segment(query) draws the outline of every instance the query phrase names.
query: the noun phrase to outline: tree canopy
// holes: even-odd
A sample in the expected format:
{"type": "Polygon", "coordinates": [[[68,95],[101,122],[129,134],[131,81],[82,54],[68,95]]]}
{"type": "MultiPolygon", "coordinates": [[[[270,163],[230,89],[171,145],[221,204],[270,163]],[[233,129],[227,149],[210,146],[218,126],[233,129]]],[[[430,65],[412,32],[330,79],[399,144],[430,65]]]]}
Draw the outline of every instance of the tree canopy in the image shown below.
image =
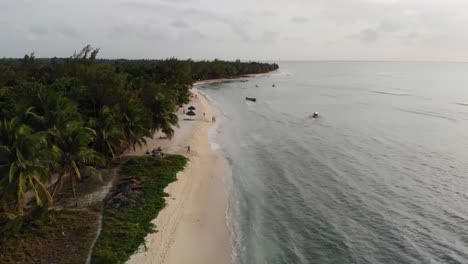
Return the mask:
{"type": "Polygon", "coordinates": [[[226,78],[255,73],[262,73],[278,69],[277,64],[251,62],[208,61],[179,60],[174,58],[163,60],[109,60],[97,59],[99,50],[88,45],[68,58],[36,58],[34,53],[27,55],[20,59],[0,59],[0,214],[11,216],[23,214],[26,206],[25,196],[27,192],[33,192],[36,205],[43,206],[50,205],[63,182],[69,182],[74,192],[84,174],[98,174],[97,168],[106,164],[129,148],[145,144],[145,138],[151,137],[156,131],[161,131],[170,137],[174,134],[173,126],[178,125],[178,119],[174,113],[178,106],[189,102],[190,89],[194,81],[215,78],[226,78]]]}

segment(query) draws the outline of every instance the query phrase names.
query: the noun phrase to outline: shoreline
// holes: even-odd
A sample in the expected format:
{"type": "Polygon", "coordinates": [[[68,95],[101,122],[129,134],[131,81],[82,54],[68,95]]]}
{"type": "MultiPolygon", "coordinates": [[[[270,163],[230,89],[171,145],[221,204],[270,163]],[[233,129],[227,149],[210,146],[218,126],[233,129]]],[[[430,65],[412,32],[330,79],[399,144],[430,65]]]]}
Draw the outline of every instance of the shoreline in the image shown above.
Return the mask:
{"type": "MultiPolygon", "coordinates": [[[[197,90],[200,85],[208,82],[196,82],[192,89],[193,97],[191,102],[197,109],[196,120],[192,121],[181,120],[180,128],[176,129],[175,137],[171,141],[158,139],[158,134],[144,146],[131,151],[126,155],[143,155],[147,148],[151,149],[156,146],[160,146],[169,153],[187,155],[190,159],[189,163],[185,170],[179,173],[175,182],[170,184],[165,190],[169,195],[166,199],[167,205],[153,221],[158,231],[146,237],[146,251],[142,247],[131,257],[127,263],[198,263],[202,264],[211,263],[231,263],[232,247],[231,235],[227,224],[226,213],[228,209],[231,172],[227,160],[219,153],[212,148],[209,136],[210,130],[215,128],[215,124],[210,121],[212,116],[218,117],[220,112],[213,103],[202,93],[197,90]],[[186,145],[191,145],[191,152],[187,154],[186,145]],[[201,113],[206,113],[204,117],[201,113]]],[[[222,78],[208,81],[211,82],[223,82],[222,78]]],[[[179,118],[183,114],[178,110],[179,118]]]]}
{"type": "Polygon", "coordinates": [[[231,78],[225,78],[211,79],[199,81],[195,82],[193,86],[194,87],[208,84],[221,83],[228,81],[247,80],[256,79],[254,78],[268,77],[272,74],[274,74],[278,72],[278,70],[268,72],[264,73],[253,74],[249,74],[237,77],[231,78]]]}
{"type": "Polygon", "coordinates": [[[211,141],[210,134],[222,122],[222,118],[217,118],[217,123],[211,123],[211,116],[221,117],[221,110],[202,92],[198,88],[204,85],[236,80],[247,80],[270,76],[278,71],[273,71],[265,73],[244,75],[236,78],[221,78],[194,82],[191,91],[193,95],[190,105],[195,105],[197,114],[194,121],[183,120],[185,116],[182,109],[177,110],[181,126],[175,129],[175,135],[172,140],[160,139],[161,133],[156,133],[153,139],[148,139],[146,146],[137,148],[125,154],[132,156],[144,156],[146,150],[161,146],[164,151],[171,154],[179,154],[188,156],[190,160],[187,167],[177,175],[177,181],[170,184],[165,190],[169,195],[166,199],[167,205],[152,222],[156,225],[157,232],[150,234],[146,237],[146,249],[142,247],[130,257],[127,263],[132,264],[148,264],[153,263],[176,264],[183,263],[204,264],[217,263],[215,264],[233,263],[233,238],[228,216],[230,196],[230,189],[232,185],[232,171],[226,158],[212,146],[218,143],[211,141]],[[186,149],[187,145],[191,145],[191,153],[187,153],[186,149]]]}

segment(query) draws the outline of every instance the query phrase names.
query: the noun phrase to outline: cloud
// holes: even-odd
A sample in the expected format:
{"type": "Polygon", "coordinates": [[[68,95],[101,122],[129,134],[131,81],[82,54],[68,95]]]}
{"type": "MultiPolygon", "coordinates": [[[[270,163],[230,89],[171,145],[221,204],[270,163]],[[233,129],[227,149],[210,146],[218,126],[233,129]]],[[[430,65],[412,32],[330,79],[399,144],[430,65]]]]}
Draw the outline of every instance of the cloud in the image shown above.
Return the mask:
{"type": "Polygon", "coordinates": [[[192,0],[162,0],[160,1],[173,3],[180,4],[184,4],[191,1],[192,0]]]}
{"type": "Polygon", "coordinates": [[[376,30],[372,29],[369,28],[364,30],[359,33],[359,38],[362,43],[371,43],[376,42],[379,36],[378,32],[376,30]]]}
{"type": "Polygon", "coordinates": [[[78,31],[73,27],[65,25],[61,25],[57,27],[56,31],[60,34],[65,37],[76,37],[80,35],[78,31]]]}
{"type": "Polygon", "coordinates": [[[231,21],[226,21],[226,24],[231,28],[232,32],[233,32],[237,35],[244,41],[251,41],[252,39],[248,31],[242,24],[231,21]]]}
{"type": "Polygon", "coordinates": [[[134,8],[145,9],[153,9],[155,6],[155,4],[141,2],[129,1],[123,1],[125,2],[120,2],[120,5],[125,8],[126,7],[134,8]]]}
{"type": "Polygon", "coordinates": [[[304,23],[308,22],[308,18],[300,16],[295,16],[291,18],[291,21],[295,23],[304,23]]]}
{"type": "Polygon", "coordinates": [[[187,23],[183,20],[181,19],[177,19],[179,20],[175,20],[172,24],[174,27],[179,28],[187,28],[189,27],[187,23]]]}
{"type": "Polygon", "coordinates": [[[364,44],[368,44],[373,43],[377,41],[379,37],[379,34],[375,29],[371,28],[366,28],[368,29],[364,29],[358,33],[349,35],[348,34],[347,38],[352,39],[356,39],[360,41],[360,42],[364,44]]]}
{"type": "Polygon", "coordinates": [[[400,36],[399,37],[405,45],[406,44],[412,44],[416,42],[419,38],[420,37],[420,33],[416,31],[412,31],[400,36]]]}
{"type": "Polygon", "coordinates": [[[262,35],[262,39],[261,40],[266,43],[270,43],[275,42],[278,38],[278,32],[268,31],[264,31],[262,35]]]}
{"type": "Polygon", "coordinates": [[[400,30],[401,28],[401,26],[393,21],[386,19],[388,20],[385,20],[381,21],[378,27],[378,28],[380,31],[389,32],[395,32],[400,30]]]}
{"type": "Polygon", "coordinates": [[[54,38],[60,37],[65,38],[70,38],[79,36],[79,34],[77,30],[70,26],[61,24],[59,25],[52,25],[48,26],[42,25],[34,25],[30,26],[28,30],[31,35],[29,36],[35,39],[42,38],[46,39],[49,38],[49,39],[54,38]]]}
{"type": "MultiPolygon", "coordinates": [[[[171,5],[159,3],[123,2],[122,6],[145,10],[149,10],[162,13],[165,15],[169,15],[173,17],[179,17],[181,16],[192,19],[196,21],[211,21],[226,26],[237,36],[243,41],[251,41],[252,38],[248,32],[249,30],[248,19],[243,17],[241,18],[235,18],[229,15],[213,11],[207,8],[200,8],[196,6],[171,5]]],[[[178,23],[179,28],[183,27],[183,23],[178,23]]]]}
{"type": "Polygon", "coordinates": [[[35,35],[39,35],[37,36],[44,35],[48,35],[50,32],[47,27],[39,25],[34,25],[29,28],[29,32],[35,35]]]}
{"type": "Polygon", "coordinates": [[[199,31],[200,30],[195,29],[191,29],[190,31],[189,29],[188,35],[192,40],[196,40],[198,41],[207,39],[207,36],[199,31]]]}
{"type": "Polygon", "coordinates": [[[70,54],[70,45],[81,45],[82,41],[103,47],[101,55],[122,57],[143,56],[161,57],[180,56],[208,58],[245,58],[249,59],[274,57],[284,59],[374,59],[394,57],[413,59],[414,53],[420,58],[426,55],[429,60],[435,53],[448,59],[462,57],[468,54],[468,17],[465,12],[468,8],[468,0],[305,0],[215,0],[94,0],[67,1],[67,8],[63,10],[63,0],[4,0],[0,9],[1,48],[0,57],[15,54],[23,54],[34,48],[41,56],[51,55],[70,54]],[[277,44],[281,38],[281,45],[272,45],[265,49],[265,43],[277,44]],[[372,45],[372,54],[366,45],[351,45],[354,43],[372,45]]]}
{"type": "Polygon", "coordinates": [[[111,28],[108,36],[112,39],[126,39],[134,37],[144,40],[160,40],[165,38],[166,34],[161,30],[149,24],[119,24],[121,25],[116,25],[111,28]]]}

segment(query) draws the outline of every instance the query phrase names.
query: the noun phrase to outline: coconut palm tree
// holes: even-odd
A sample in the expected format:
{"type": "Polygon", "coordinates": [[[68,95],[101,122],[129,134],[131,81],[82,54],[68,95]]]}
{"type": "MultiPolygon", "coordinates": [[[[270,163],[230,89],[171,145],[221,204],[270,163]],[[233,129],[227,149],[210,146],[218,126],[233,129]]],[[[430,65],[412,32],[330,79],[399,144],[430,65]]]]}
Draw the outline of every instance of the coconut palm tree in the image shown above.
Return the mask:
{"type": "Polygon", "coordinates": [[[178,126],[178,116],[174,113],[175,109],[175,104],[168,99],[161,95],[154,97],[151,104],[150,109],[152,112],[152,129],[155,131],[162,131],[168,138],[172,138],[174,134],[174,130],[172,126],[178,126]]]}
{"type": "Polygon", "coordinates": [[[47,144],[46,138],[43,133],[34,133],[31,128],[19,122],[17,117],[10,120],[3,120],[0,124],[0,195],[1,207],[3,211],[21,215],[23,214],[25,205],[25,194],[31,189],[33,190],[36,203],[40,206],[44,205],[43,198],[48,206],[52,203],[52,198],[47,189],[46,183],[49,179],[49,162],[46,158],[45,152],[47,144]]]}
{"type": "Polygon", "coordinates": [[[94,149],[108,156],[115,158],[119,152],[123,149],[126,144],[125,138],[125,134],[123,130],[120,117],[117,113],[118,111],[114,108],[108,106],[104,106],[99,113],[99,116],[96,118],[91,118],[88,123],[90,128],[94,129],[96,133],[96,139],[93,144],[94,144],[94,149]]]}
{"type": "Polygon", "coordinates": [[[93,166],[98,165],[103,165],[104,161],[102,156],[89,146],[96,139],[96,132],[89,128],[73,124],[71,124],[62,129],[53,128],[49,132],[52,143],[52,152],[55,160],[59,168],[59,175],[56,182],[53,184],[52,193],[52,197],[56,194],[58,187],[62,185],[64,179],[66,178],[70,181],[73,194],[77,207],[78,203],[76,192],[76,182],[82,179],[82,171],[85,170],[95,175],[100,175],[98,170],[93,166]]]}
{"type": "Polygon", "coordinates": [[[79,116],[77,104],[67,97],[61,92],[56,92],[52,90],[40,87],[37,92],[36,99],[32,102],[33,108],[29,112],[31,116],[35,117],[36,121],[40,121],[37,128],[35,129],[46,130],[53,127],[60,127],[64,126],[70,122],[75,120],[79,120],[79,116]]]}
{"type": "Polygon", "coordinates": [[[122,123],[123,129],[127,143],[128,147],[133,147],[135,150],[136,145],[141,146],[147,143],[146,142],[145,138],[153,136],[150,130],[151,117],[147,110],[138,101],[131,99],[122,111],[122,123]]]}

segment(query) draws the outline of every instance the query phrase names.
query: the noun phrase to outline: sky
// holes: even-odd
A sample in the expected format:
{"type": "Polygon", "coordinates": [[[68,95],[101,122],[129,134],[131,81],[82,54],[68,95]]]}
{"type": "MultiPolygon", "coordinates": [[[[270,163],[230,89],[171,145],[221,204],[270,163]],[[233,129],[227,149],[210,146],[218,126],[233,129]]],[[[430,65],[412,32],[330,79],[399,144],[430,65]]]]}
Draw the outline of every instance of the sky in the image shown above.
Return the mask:
{"type": "Polygon", "coordinates": [[[173,57],[184,59],[227,59],[283,61],[288,60],[383,60],[432,61],[468,61],[468,0],[230,0],[28,0],[0,0],[0,57],[21,57],[34,51],[37,57],[67,57],[88,44],[100,49],[99,58],[157,59],[173,57]]]}

